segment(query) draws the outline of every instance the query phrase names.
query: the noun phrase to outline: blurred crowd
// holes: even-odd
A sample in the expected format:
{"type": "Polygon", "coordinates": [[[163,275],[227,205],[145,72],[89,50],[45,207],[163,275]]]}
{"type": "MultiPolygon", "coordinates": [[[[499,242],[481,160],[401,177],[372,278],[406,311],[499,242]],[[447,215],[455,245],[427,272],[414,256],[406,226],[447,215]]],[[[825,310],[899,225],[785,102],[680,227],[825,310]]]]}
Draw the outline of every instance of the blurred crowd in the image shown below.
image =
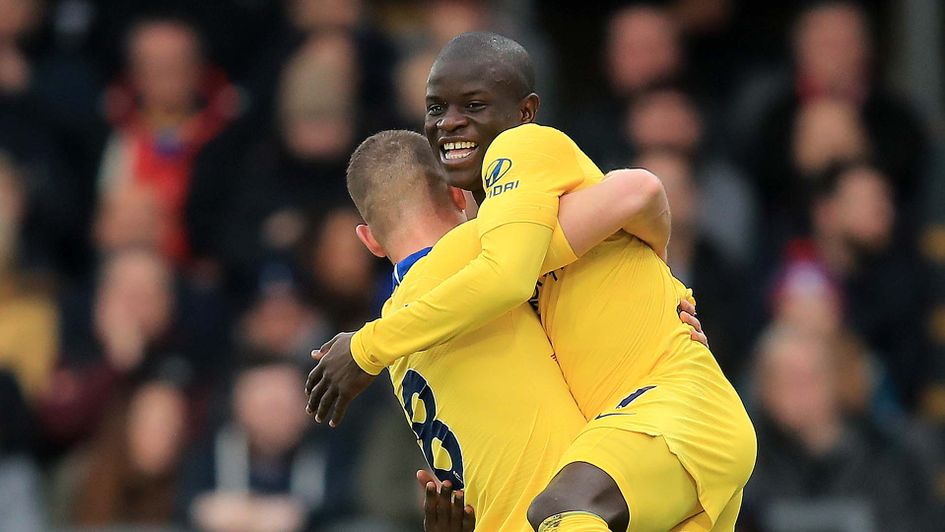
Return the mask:
{"type": "Polygon", "coordinates": [[[304,413],[303,385],[313,347],[376,316],[390,289],[389,266],[364,251],[352,230],[359,219],[343,187],[346,158],[362,138],[383,128],[421,128],[426,75],[438,49],[457,33],[488,28],[521,41],[537,63],[542,106],[538,120],[568,132],[603,169],[642,165],[663,179],[674,215],[669,261],[675,275],[693,288],[713,352],[748,404],[759,436],[758,463],[746,493],[739,531],[939,531],[945,521],[945,121],[945,10],[936,0],[757,2],[731,0],[601,1],[591,6],[551,0],[231,0],[130,2],[121,0],[0,0],[0,531],[103,527],[193,528],[218,531],[398,531],[419,529],[420,494],[412,476],[423,460],[384,379],[379,379],[336,430],[314,424],[304,413]]]}

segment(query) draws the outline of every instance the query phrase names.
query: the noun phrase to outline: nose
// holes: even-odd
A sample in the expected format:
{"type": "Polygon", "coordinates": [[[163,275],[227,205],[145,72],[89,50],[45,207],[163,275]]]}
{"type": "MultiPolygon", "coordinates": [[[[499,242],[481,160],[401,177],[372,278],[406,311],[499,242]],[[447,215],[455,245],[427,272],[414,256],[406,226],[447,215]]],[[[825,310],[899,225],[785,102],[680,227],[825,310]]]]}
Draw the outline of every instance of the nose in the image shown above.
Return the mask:
{"type": "Polygon", "coordinates": [[[449,108],[437,123],[437,127],[442,130],[448,132],[452,132],[465,126],[468,124],[468,120],[464,115],[453,108],[449,108]]]}

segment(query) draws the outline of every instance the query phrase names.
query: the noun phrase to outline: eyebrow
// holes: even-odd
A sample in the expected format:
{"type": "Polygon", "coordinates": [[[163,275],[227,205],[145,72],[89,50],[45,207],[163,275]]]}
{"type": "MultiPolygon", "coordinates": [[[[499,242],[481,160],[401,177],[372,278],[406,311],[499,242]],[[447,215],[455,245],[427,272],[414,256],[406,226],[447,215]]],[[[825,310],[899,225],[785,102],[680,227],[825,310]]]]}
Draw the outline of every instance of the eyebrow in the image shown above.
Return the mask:
{"type": "MultiPolygon", "coordinates": [[[[469,90],[464,92],[459,95],[463,98],[468,98],[476,96],[482,96],[487,95],[489,91],[486,89],[480,88],[469,90]]],[[[441,100],[445,99],[445,98],[436,94],[426,94],[425,99],[429,101],[432,100],[441,100]]]]}

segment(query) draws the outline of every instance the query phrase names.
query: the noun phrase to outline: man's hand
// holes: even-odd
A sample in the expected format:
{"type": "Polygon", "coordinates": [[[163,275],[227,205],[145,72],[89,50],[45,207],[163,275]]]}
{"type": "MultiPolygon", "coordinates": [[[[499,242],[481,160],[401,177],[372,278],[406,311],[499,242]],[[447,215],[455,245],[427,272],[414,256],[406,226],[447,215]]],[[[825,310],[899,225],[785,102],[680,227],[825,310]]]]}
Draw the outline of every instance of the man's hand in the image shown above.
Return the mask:
{"type": "Polygon", "coordinates": [[[376,377],[363,371],[353,359],[350,346],[353,333],[340,333],[317,350],[312,352],[312,356],[318,363],[308,376],[304,392],[309,396],[307,412],[314,415],[315,421],[319,423],[330,418],[329,425],[334,428],[341,422],[351,401],[373,382],[376,377]]]}
{"type": "MultiPolygon", "coordinates": [[[[424,532],[472,532],[475,528],[475,515],[472,507],[464,504],[464,493],[460,491],[453,491],[451,483],[447,480],[441,484],[432,478],[424,486],[424,532]]],[[[418,472],[418,481],[422,481],[421,472],[418,472]]]]}
{"type": "Polygon", "coordinates": [[[695,306],[688,300],[684,299],[680,301],[678,308],[680,320],[690,326],[692,330],[690,333],[691,339],[699,342],[708,347],[708,338],[702,329],[701,322],[695,317],[696,313],[695,306]]]}

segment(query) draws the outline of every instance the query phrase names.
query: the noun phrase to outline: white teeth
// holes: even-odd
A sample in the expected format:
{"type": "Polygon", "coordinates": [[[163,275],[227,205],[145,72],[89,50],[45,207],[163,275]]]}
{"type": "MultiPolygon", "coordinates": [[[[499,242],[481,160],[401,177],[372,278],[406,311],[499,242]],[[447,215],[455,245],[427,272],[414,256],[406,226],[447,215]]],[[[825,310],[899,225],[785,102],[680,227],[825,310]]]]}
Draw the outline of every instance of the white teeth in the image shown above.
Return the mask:
{"type": "Polygon", "coordinates": [[[462,149],[468,149],[477,147],[477,143],[466,141],[462,141],[458,142],[450,142],[444,143],[443,147],[445,150],[462,149]]]}

